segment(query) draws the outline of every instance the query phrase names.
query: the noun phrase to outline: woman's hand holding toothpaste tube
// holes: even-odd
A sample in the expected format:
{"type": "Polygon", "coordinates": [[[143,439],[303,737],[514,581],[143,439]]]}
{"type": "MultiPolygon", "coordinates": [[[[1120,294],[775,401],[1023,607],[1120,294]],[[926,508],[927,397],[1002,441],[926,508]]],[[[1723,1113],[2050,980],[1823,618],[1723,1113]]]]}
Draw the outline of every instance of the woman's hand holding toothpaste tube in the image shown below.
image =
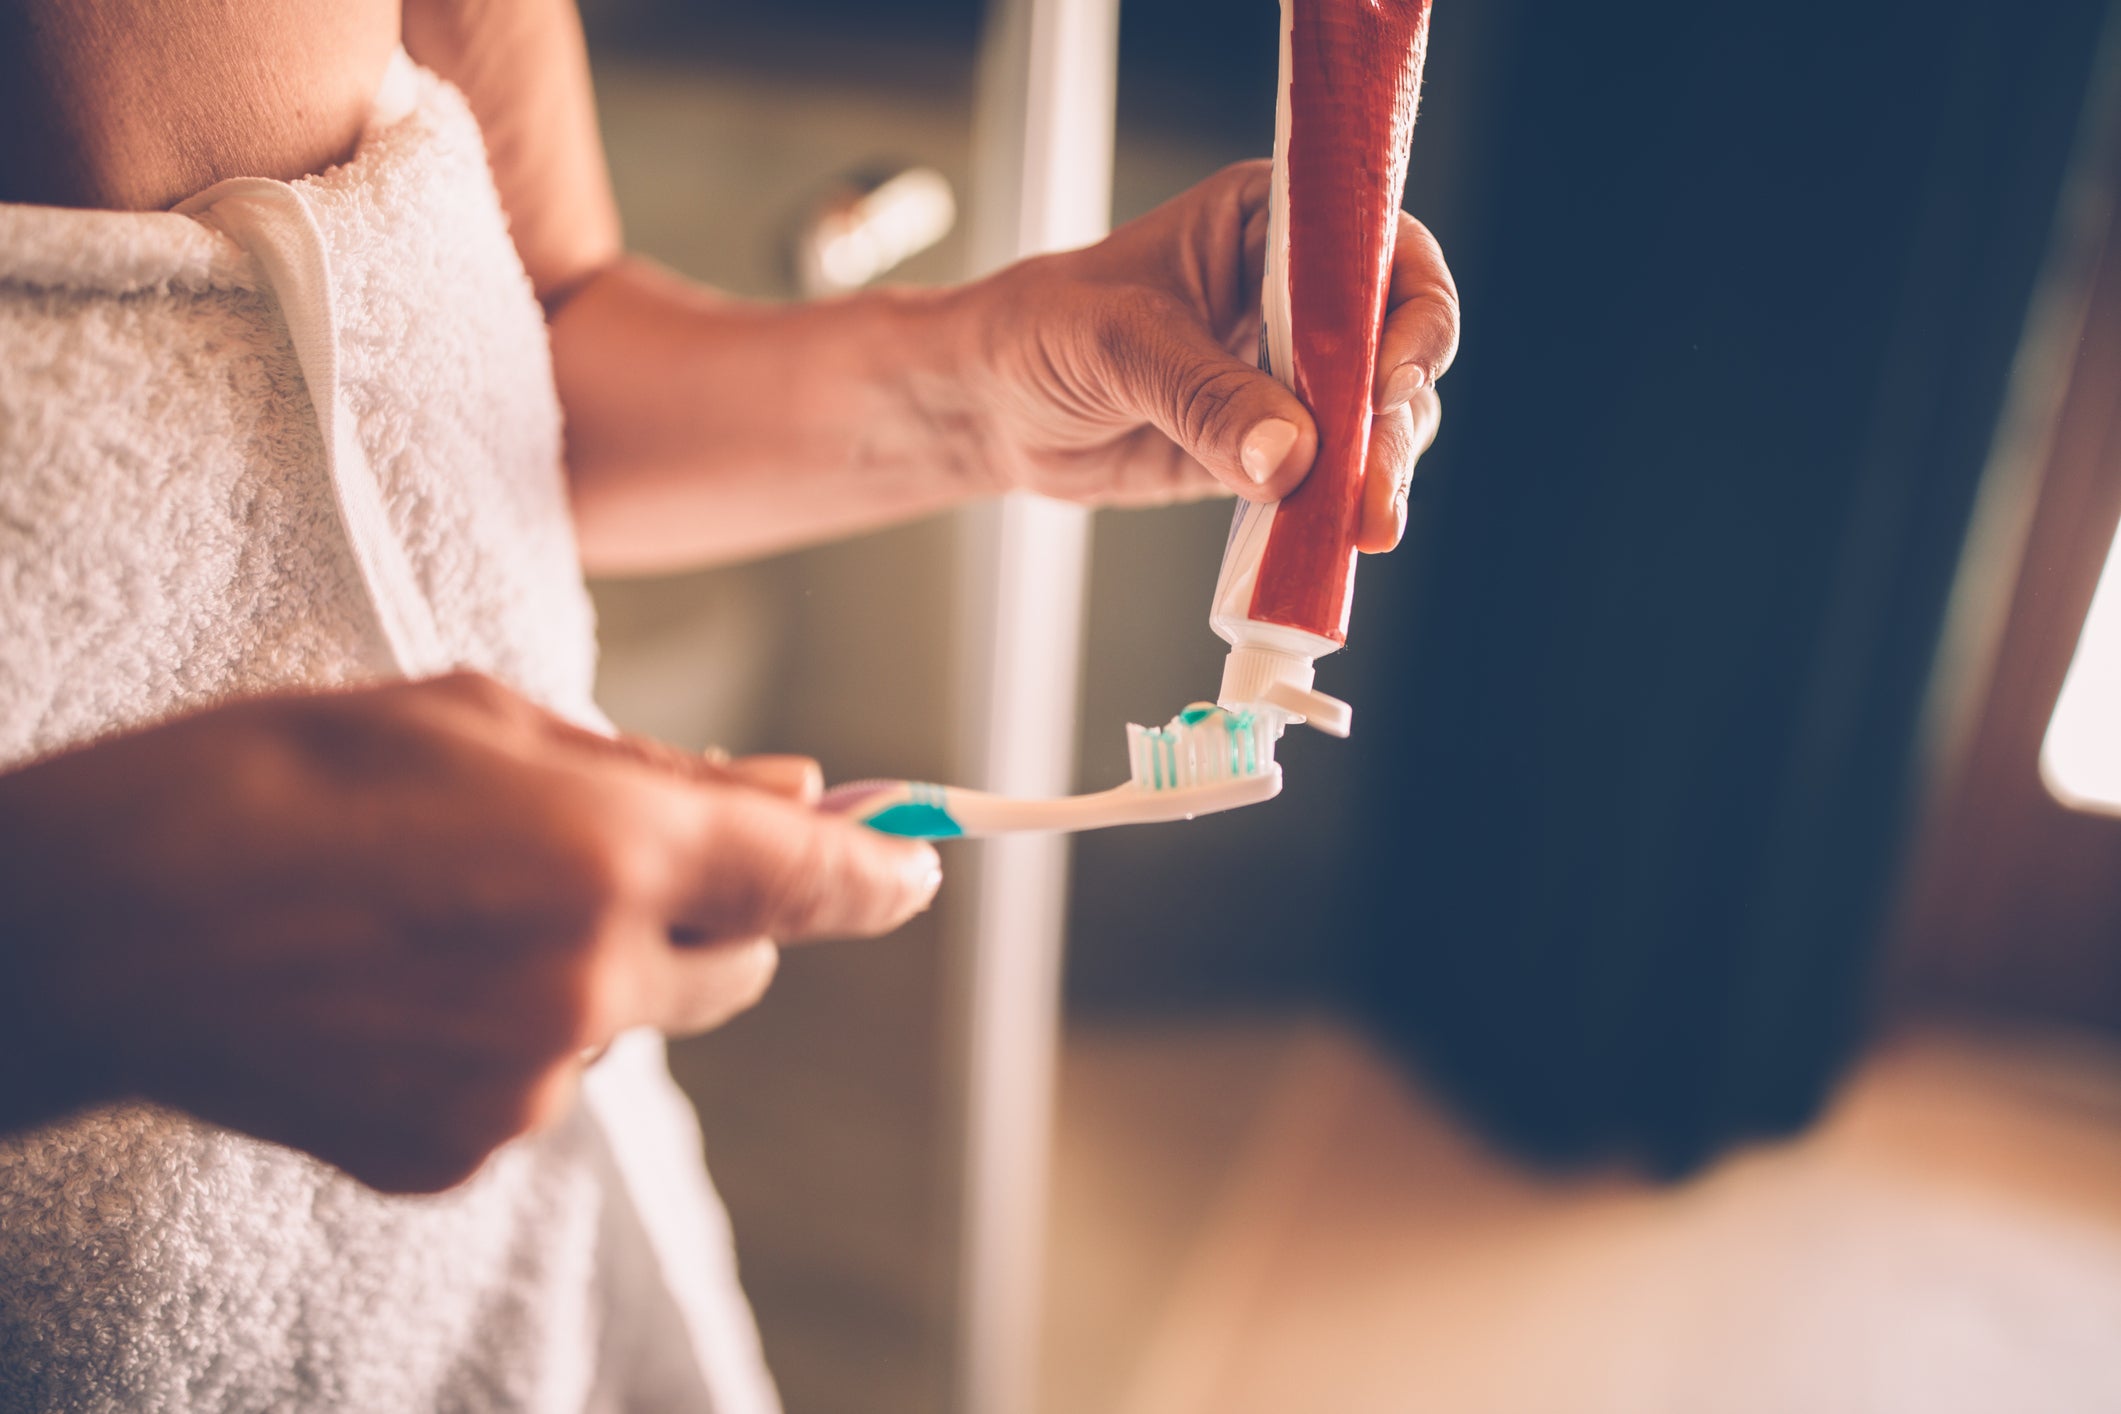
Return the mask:
{"type": "MultiPolygon", "coordinates": [[[[584,561],[602,573],[660,571],[739,559],[871,529],[1017,488],[1100,506],[1157,504],[1228,491],[1258,502],[1280,499],[1304,479],[1318,445],[1313,419],[1294,395],[1256,367],[1271,164],[1261,160],[1231,167],[1085,249],[1030,259],[957,289],[873,288],[842,299],[786,305],[728,298],[639,259],[617,258],[560,300],[551,324],[555,369],[567,418],[570,480],[584,561]]],[[[1375,376],[1377,390],[1360,548],[1388,550],[1400,537],[1408,479],[1439,424],[1435,384],[1450,365],[1459,340],[1457,292],[1434,237],[1402,213],[1375,376]]]]}
{"type": "MultiPolygon", "coordinates": [[[[1254,501],[1279,500],[1303,480],[1318,445],[1312,417],[1289,389],[1257,367],[1270,166],[1262,161],[1235,165],[1087,248],[1023,262],[964,292],[979,302],[966,378],[992,463],[1005,486],[1093,504],[1153,505],[1227,490],[1254,501]]],[[[1436,435],[1441,411],[1434,387],[1455,356],[1460,329],[1457,290],[1436,240],[1421,224],[1402,212],[1375,377],[1376,393],[1360,549],[1386,551],[1400,540],[1414,465],[1436,435]]]]}

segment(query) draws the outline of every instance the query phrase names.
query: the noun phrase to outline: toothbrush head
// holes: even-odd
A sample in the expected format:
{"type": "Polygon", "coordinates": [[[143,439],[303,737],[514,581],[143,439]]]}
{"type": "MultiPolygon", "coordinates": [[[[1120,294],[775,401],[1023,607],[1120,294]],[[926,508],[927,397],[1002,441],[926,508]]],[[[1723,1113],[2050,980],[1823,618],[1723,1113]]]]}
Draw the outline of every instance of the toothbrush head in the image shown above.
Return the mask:
{"type": "Polygon", "coordinates": [[[1224,708],[1211,703],[1194,703],[1160,729],[1128,725],[1129,756],[1133,785],[1152,792],[1185,789],[1278,775],[1273,754],[1279,726],[1268,715],[1224,708]]]}

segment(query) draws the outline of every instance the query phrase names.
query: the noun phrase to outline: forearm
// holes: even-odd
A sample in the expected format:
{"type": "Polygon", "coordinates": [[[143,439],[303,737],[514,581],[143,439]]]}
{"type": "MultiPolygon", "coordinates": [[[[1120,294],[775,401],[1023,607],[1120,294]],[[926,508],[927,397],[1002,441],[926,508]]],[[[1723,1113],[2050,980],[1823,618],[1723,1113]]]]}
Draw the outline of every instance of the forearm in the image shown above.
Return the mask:
{"type": "Polygon", "coordinates": [[[965,355],[964,292],[885,290],[803,306],[728,299],[645,262],[623,261],[597,274],[570,297],[551,322],[555,369],[567,424],[568,466],[584,563],[595,572],[644,572],[748,557],[919,517],[995,489],[955,370],[965,355]]]}

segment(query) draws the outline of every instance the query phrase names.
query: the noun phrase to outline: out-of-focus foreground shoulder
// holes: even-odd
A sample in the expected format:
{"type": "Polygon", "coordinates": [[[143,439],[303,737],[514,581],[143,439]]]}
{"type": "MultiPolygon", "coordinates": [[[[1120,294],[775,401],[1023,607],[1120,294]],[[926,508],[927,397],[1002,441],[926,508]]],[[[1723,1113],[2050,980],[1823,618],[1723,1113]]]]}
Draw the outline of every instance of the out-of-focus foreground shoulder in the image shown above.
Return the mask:
{"type": "Polygon", "coordinates": [[[378,82],[399,40],[400,0],[9,0],[0,0],[0,201],[132,210],[160,210],[225,177],[247,175],[290,179],[322,170],[349,156],[368,116],[378,82]]]}

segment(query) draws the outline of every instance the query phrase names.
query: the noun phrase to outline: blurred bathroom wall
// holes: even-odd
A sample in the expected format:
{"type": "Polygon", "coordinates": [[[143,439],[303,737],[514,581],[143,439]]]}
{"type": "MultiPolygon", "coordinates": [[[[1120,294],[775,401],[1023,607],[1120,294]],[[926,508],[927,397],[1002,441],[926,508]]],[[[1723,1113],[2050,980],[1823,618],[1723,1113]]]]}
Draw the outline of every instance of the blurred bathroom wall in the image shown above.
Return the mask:
{"type": "MultiPolygon", "coordinates": [[[[927,1411],[943,1407],[948,1386],[955,1226],[944,938],[951,900],[882,943],[788,952],[769,1004],[713,1034],[673,1046],[672,1069],[700,1110],[711,1168],[732,1213],[747,1288],[789,1410],[927,1411]]],[[[792,297],[791,237],[806,210],[834,179],[877,163],[930,165],[963,190],[970,149],[971,20],[903,33],[823,23],[809,12],[638,1],[586,5],[599,105],[617,194],[632,248],[740,297],[792,297]]],[[[939,776],[948,760],[948,649],[953,551],[949,523],[935,519],[838,545],[690,575],[594,585],[604,640],[601,699],[620,724],[684,746],[812,754],[835,781],[882,774],[939,776]]],[[[896,272],[902,280],[948,280],[964,259],[956,233],[896,272]]]]}

